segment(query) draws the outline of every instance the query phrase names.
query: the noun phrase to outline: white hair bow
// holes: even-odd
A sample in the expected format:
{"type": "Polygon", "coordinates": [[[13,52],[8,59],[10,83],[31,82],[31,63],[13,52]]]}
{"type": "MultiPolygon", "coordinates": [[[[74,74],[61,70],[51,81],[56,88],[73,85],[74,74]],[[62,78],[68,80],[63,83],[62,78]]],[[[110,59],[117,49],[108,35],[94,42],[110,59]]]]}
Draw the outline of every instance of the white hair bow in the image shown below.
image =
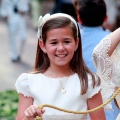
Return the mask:
{"type": "Polygon", "coordinates": [[[46,14],[44,17],[40,16],[38,22],[38,31],[37,36],[38,38],[42,38],[42,28],[45,23],[50,19],[50,14],[46,14]]]}

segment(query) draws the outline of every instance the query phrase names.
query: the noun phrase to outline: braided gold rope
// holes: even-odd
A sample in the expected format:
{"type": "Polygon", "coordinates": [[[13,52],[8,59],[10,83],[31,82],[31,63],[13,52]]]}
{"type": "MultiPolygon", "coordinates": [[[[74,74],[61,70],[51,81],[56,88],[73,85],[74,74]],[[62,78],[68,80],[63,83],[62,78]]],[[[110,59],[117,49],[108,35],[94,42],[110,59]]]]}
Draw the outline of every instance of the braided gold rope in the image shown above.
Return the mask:
{"type": "MultiPolygon", "coordinates": [[[[103,107],[113,100],[120,92],[120,88],[119,88],[110,99],[109,99],[104,103],[97,107],[90,110],[82,111],[74,111],[61,108],[51,105],[47,104],[42,104],[39,106],[41,110],[43,107],[47,107],[55,109],[61,111],[74,114],[85,114],[93,112],[103,107]]],[[[36,120],[42,120],[42,117],[38,117],[37,115],[36,120]]]]}

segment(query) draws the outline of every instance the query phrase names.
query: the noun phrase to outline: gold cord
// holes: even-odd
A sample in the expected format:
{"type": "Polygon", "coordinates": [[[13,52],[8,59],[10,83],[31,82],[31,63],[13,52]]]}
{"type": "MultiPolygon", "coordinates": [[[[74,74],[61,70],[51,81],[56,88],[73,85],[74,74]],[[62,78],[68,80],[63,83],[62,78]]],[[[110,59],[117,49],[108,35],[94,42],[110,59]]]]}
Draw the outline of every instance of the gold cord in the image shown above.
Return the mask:
{"type": "MultiPolygon", "coordinates": [[[[38,107],[41,109],[44,107],[47,107],[55,109],[61,111],[74,114],[85,114],[93,112],[103,107],[113,100],[120,92],[120,88],[119,88],[110,99],[109,99],[104,103],[97,107],[90,110],[82,111],[74,111],[61,108],[51,105],[47,104],[42,104],[38,107]]],[[[37,120],[42,120],[42,117],[37,116],[36,119],[37,120]]]]}

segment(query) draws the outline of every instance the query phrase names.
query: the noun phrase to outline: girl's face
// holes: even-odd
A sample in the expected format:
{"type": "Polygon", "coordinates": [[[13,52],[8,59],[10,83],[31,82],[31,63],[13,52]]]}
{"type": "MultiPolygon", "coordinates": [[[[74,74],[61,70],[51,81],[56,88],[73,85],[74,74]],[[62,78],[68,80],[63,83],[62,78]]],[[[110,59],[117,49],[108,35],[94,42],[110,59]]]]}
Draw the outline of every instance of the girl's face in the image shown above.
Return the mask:
{"type": "Polygon", "coordinates": [[[76,50],[77,49],[79,40],[77,38],[76,42],[75,42],[71,29],[68,27],[62,27],[64,28],[59,28],[53,29],[49,31],[48,30],[47,37],[45,45],[41,40],[40,46],[43,51],[43,52],[47,54],[50,60],[50,66],[53,65],[62,66],[69,65],[70,62],[74,54],[74,53],[76,50]]]}

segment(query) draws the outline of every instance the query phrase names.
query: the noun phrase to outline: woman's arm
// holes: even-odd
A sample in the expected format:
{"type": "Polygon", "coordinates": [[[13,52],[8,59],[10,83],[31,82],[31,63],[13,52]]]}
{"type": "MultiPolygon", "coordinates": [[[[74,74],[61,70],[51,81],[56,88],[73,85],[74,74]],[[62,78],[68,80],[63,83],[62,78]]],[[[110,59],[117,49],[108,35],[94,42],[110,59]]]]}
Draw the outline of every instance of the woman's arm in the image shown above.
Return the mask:
{"type": "MultiPolygon", "coordinates": [[[[102,101],[102,97],[100,92],[96,94],[91,98],[89,98],[87,102],[88,104],[88,108],[89,110],[97,107],[103,103],[102,101]]],[[[91,120],[106,120],[105,113],[104,112],[104,108],[101,108],[95,111],[90,113],[90,116],[91,120]]]]}
{"type": "Polygon", "coordinates": [[[40,111],[39,107],[37,105],[33,105],[33,99],[30,97],[25,97],[23,94],[19,94],[19,98],[18,109],[16,120],[34,120],[36,116],[41,116],[44,112],[44,110],[40,111]]]}
{"type": "Polygon", "coordinates": [[[115,49],[118,44],[119,44],[120,40],[120,28],[117,29],[109,35],[107,36],[110,38],[111,42],[111,46],[109,52],[108,50],[108,55],[111,56],[111,55],[115,49]]]}
{"type": "Polygon", "coordinates": [[[113,32],[111,33],[100,41],[100,42],[94,49],[92,54],[93,58],[94,65],[97,71],[97,73],[101,79],[102,79],[106,82],[110,82],[109,81],[111,82],[111,78],[113,71],[112,73],[114,62],[113,64],[113,60],[111,56],[114,51],[120,42],[120,28],[117,29],[113,32]]]}

